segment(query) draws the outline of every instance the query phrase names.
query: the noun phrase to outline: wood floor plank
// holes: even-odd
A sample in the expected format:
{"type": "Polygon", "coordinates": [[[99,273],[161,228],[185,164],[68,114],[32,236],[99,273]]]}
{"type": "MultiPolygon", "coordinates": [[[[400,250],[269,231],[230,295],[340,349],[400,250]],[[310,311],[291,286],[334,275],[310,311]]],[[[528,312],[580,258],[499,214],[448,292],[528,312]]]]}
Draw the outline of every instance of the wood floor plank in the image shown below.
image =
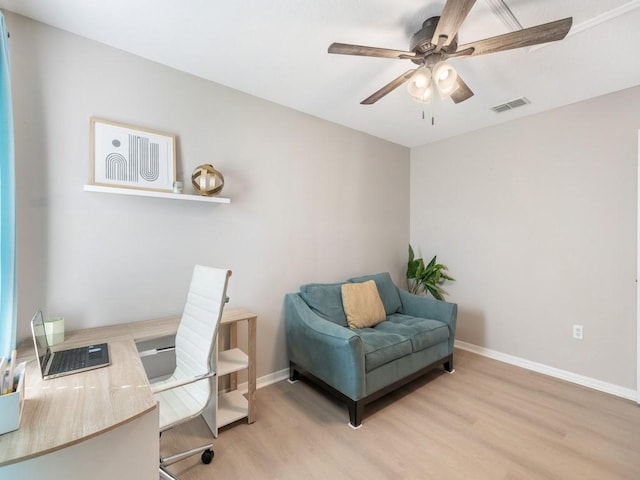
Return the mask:
{"type": "MultiPolygon", "coordinates": [[[[202,465],[195,456],[171,467],[184,480],[202,480],[212,478],[297,480],[385,479],[508,480],[552,479],[567,480],[635,480],[640,478],[640,407],[633,402],[463,351],[456,351],[456,373],[433,372],[367,406],[362,428],[358,430],[349,429],[346,406],[304,380],[292,385],[285,381],[260,389],[257,396],[259,415],[254,425],[241,421],[222,430],[215,444],[215,457],[211,465],[202,465]]],[[[208,430],[204,422],[198,419],[163,434],[160,445],[163,454],[207,442],[208,430]]]]}

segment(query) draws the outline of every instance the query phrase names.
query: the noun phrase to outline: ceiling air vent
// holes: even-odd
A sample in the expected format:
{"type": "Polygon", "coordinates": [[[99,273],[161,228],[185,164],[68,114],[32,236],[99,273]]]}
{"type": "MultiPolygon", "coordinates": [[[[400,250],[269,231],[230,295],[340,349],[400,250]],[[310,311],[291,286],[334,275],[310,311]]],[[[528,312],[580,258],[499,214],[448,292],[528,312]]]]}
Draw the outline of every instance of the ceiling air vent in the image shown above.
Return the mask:
{"type": "Polygon", "coordinates": [[[509,102],[492,107],[491,110],[495,112],[495,113],[499,113],[529,104],[530,100],[525,97],[520,98],[516,99],[509,102]]]}

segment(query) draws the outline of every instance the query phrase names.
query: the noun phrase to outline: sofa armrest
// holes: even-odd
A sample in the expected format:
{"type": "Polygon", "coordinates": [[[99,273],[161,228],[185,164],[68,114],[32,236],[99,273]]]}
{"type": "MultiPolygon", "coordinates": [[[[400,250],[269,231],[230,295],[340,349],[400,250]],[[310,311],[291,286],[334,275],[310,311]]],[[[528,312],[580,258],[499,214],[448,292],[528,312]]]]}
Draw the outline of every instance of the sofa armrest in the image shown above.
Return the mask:
{"type": "Polygon", "coordinates": [[[454,344],[457,319],[457,304],[438,300],[431,298],[412,294],[402,289],[398,289],[403,307],[403,312],[408,315],[423,318],[427,318],[440,321],[448,325],[450,330],[449,345],[450,354],[452,353],[454,344]]]}
{"type": "Polygon", "coordinates": [[[363,346],[360,337],[347,328],[324,319],[313,312],[299,294],[285,294],[285,319],[287,350],[289,360],[344,394],[353,400],[357,400],[365,396],[365,363],[363,346]]]}

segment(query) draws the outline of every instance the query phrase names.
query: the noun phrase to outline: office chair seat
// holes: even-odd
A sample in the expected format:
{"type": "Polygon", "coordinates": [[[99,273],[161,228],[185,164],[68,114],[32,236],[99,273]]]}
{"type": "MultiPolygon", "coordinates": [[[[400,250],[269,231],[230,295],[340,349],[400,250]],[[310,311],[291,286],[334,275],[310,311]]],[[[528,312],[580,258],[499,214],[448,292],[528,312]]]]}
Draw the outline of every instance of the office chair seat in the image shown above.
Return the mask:
{"type": "MultiPolygon", "coordinates": [[[[153,395],[159,404],[159,425],[160,431],[164,431],[172,426],[183,422],[188,418],[192,418],[198,415],[206,405],[208,398],[202,399],[202,393],[199,388],[199,385],[194,384],[160,392],[153,395]]],[[[156,382],[153,387],[160,386],[165,382],[156,382]]]]}

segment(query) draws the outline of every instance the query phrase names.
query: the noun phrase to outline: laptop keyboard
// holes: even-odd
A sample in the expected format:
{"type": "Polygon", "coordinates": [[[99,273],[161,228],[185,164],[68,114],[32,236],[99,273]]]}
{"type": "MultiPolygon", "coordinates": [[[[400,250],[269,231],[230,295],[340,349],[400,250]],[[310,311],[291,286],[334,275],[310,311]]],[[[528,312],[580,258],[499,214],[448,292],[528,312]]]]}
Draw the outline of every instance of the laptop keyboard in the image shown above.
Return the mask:
{"type": "Polygon", "coordinates": [[[52,363],[49,372],[54,374],[67,372],[85,367],[87,347],[81,348],[71,349],[59,352],[54,355],[52,363]]]}

